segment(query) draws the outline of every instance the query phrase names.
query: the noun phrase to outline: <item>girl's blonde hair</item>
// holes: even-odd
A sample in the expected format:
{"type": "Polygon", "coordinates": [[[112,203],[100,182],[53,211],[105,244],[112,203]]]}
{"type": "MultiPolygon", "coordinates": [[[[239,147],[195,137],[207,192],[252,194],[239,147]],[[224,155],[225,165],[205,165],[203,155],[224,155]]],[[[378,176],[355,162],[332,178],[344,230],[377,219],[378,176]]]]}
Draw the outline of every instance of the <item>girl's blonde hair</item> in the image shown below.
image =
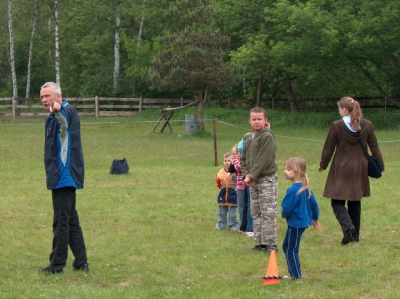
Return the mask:
{"type": "Polygon", "coordinates": [[[308,191],[308,198],[312,197],[311,196],[311,190],[308,177],[306,173],[306,162],[303,158],[299,157],[295,157],[288,159],[285,163],[285,167],[289,170],[291,170],[295,172],[301,179],[303,183],[303,186],[298,190],[297,195],[306,190],[308,191]]]}
{"type": "Polygon", "coordinates": [[[346,108],[350,114],[350,124],[357,132],[361,131],[361,124],[360,124],[363,117],[362,111],[358,101],[350,97],[342,97],[337,103],[340,108],[346,108]]]}
{"type": "Polygon", "coordinates": [[[235,144],[232,148],[232,153],[234,154],[235,153],[239,153],[238,148],[238,144],[235,144]]]}

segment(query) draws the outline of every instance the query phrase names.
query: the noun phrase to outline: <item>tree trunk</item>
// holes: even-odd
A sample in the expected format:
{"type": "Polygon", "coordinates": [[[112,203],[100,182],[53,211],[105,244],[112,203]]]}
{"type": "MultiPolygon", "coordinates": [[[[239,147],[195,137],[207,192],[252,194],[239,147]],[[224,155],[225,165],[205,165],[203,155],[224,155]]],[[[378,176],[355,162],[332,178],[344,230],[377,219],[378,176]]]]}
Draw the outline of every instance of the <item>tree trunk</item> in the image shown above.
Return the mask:
{"type": "Polygon", "coordinates": [[[397,101],[389,97],[382,87],[380,85],[370,73],[365,69],[361,67],[361,70],[362,72],[365,76],[372,84],[375,88],[381,95],[382,97],[386,99],[392,104],[398,107],[400,107],[400,103],[397,101]]]}
{"type": "Polygon", "coordinates": [[[290,105],[290,108],[291,112],[295,112],[294,113],[298,111],[297,102],[293,89],[291,81],[289,74],[285,71],[279,71],[279,73],[282,77],[282,84],[286,94],[288,100],[290,105]]]}
{"type": "Polygon", "coordinates": [[[13,97],[15,98],[19,97],[18,96],[17,80],[15,63],[14,46],[14,42],[13,21],[13,15],[12,13],[13,9],[13,5],[12,0],[9,0],[8,5],[8,26],[10,42],[10,64],[12,77],[13,93],[13,97]]]}
{"type": "MultiPolygon", "coordinates": [[[[146,5],[146,0],[143,0],[142,5],[143,10],[141,19],[138,33],[137,40],[137,48],[136,52],[135,59],[134,63],[136,64],[137,59],[138,55],[138,51],[141,44],[142,36],[143,36],[144,20],[144,12],[146,5]]],[[[135,88],[136,82],[133,82],[133,86],[132,90],[133,96],[135,93],[135,88]]]]}
{"type": "MultiPolygon", "coordinates": [[[[144,12],[142,14],[142,15],[140,23],[139,31],[138,32],[137,45],[139,46],[141,43],[142,38],[143,34],[144,22],[144,12]]],[[[146,0],[143,0],[142,5],[143,10],[144,11],[146,5],[146,0]]]]}
{"type": "Polygon", "coordinates": [[[260,75],[257,80],[257,96],[256,105],[257,107],[261,107],[261,103],[263,91],[263,85],[264,77],[260,75]]]}
{"type": "MultiPolygon", "coordinates": [[[[36,33],[36,29],[38,12],[38,0],[34,0],[34,7],[32,21],[32,28],[30,42],[29,53],[27,71],[26,93],[25,96],[27,98],[29,98],[30,94],[31,74],[31,69],[33,53],[34,38],[36,33]]],[[[27,106],[30,104],[26,102],[27,106]]],[[[29,107],[28,110],[29,112],[29,107]]]]}
{"type": "Polygon", "coordinates": [[[59,28],[58,9],[58,0],[55,0],[54,12],[55,24],[55,65],[56,79],[56,83],[60,85],[61,85],[60,78],[60,58],[59,39],[59,28]]]}
{"type": "Polygon", "coordinates": [[[115,30],[114,51],[114,62],[113,83],[113,88],[115,91],[118,87],[118,81],[120,69],[120,4],[121,3],[117,2],[115,8],[115,30]]]}
{"type": "Polygon", "coordinates": [[[198,92],[199,101],[197,107],[197,111],[196,115],[197,121],[199,125],[199,129],[202,131],[204,131],[205,127],[204,120],[204,110],[208,100],[208,88],[204,93],[202,89],[201,88],[198,92]]]}

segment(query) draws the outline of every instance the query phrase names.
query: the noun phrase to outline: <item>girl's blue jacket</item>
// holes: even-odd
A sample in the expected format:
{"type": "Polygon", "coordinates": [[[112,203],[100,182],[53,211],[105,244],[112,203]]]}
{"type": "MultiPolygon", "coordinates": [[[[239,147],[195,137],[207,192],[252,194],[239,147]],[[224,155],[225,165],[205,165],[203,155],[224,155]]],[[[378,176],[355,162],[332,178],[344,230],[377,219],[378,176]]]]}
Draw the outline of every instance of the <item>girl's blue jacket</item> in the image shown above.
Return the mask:
{"type": "Polygon", "coordinates": [[[309,199],[308,196],[308,190],[304,190],[299,194],[297,194],[298,190],[303,186],[303,183],[295,183],[287,189],[286,194],[282,202],[281,207],[281,216],[286,219],[287,224],[291,227],[296,228],[306,228],[312,225],[312,220],[319,220],[319,209],[317,201],[312,191],[309,199]]]}

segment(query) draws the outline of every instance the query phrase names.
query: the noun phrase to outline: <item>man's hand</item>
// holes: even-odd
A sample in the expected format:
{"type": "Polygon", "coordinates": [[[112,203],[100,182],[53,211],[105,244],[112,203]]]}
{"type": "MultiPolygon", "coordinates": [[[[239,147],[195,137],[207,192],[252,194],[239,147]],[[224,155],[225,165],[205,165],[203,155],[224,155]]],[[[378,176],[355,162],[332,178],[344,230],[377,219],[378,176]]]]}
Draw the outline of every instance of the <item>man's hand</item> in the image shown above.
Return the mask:
{"type": "Polygon", "coordinates": [[[53,101],[50,106],[49,108],[50,112],[59,112],[61,108],[61,104],[57,102],[53,101]]]}

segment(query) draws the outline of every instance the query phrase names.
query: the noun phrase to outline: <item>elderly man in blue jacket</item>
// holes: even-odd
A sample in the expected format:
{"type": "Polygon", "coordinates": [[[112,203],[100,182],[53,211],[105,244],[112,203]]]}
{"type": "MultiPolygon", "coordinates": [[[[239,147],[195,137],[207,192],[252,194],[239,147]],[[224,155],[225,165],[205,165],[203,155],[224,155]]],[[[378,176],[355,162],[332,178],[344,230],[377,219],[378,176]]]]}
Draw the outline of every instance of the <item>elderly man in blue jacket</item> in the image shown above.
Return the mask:
{"type": "Polygon", "coordinates": [[[44,161],[46,173],[47,188],[52,191],[53,209],[54,213],[53,224],[53,236],[52,251],[50,255],[50,262],[48,266],[39,270],[44,274],[62,273],[67,261],[69,245],[75,258],[73,265],[73,270],[88,272],[89,270],[85,244],[81,227],[76,209],[76,189],[84,188],[84,164],[80,134],[80,120],[77,111],[67,101],[62,99],[62,95],[60,86],[53,82],[47,82],[41,88],[40,94],[42,103],[45,109],[51,112],[45,123],[44,161]]]}

